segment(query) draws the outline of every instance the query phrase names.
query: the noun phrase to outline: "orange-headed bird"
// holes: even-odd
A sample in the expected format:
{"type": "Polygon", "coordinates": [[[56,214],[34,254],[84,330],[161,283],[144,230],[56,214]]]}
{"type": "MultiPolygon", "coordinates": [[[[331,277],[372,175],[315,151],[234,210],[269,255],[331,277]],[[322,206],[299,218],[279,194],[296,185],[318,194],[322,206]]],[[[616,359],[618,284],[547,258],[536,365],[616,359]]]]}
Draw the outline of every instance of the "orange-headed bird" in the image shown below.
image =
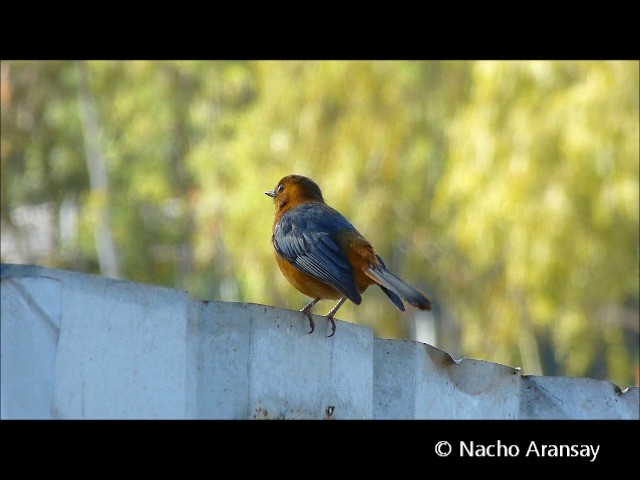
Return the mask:
{"type": "Polygon", "coordinates": [[[310,334],[315,330],[310,309],[321,299],[341,299],[326,315],[332,326],[331,338],[336,330],[334,315],[347,299],[357,304],[361,303],[361,294],[370,285],[377,284],[400,311],[405,311],[401,298],[421,310],[431,310],[431,302],[419,291],[389,271],[383,261],[370,244],[341,213],[326,204],[318,185],[312,179],[299,175],[289,175],[280,179],[275,190],[264,193],[274,199],[276,212],[273,227],[272,241],[278,266],[285,277],[297,290],[313,299],[301,310],[307,317],[310,323],[310,334]]]}

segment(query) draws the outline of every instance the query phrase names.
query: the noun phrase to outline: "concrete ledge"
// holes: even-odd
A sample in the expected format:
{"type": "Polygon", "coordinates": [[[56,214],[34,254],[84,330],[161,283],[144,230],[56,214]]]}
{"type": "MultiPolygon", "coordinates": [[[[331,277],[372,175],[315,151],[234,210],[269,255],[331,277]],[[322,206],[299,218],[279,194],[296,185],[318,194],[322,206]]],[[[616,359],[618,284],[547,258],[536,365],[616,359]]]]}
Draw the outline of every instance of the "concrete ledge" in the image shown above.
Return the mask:
{"type": "Polygon", "coordinates": [[[374,348],[375,379],[374,384],[374,419],[518,419],[519,370],[504,365],[467,358],[456,361],[447,353],[429,345],[411,341],[375,339],[374,348]]]}
{"type": "Polygon", "coordinates": [[[202,314],[193,331],[192,338],[195,346],[194,363],[197,377],[196,408],[194,418],[254,419],[285,418],[313,419],[332,418],[371,419],[372,374],[373,370],[372,345],[373,339],[371,329],[354,324],[340,323],[341,335],[327,339],[325,331],[326,318],[316,317],[316,333],[308,335],[308,323],[299,312],[252,304],[216,302],[195,302],[201,304],[202,314]]]}
{"type": "Polygon", "coordinates": [[[521,376],[518,369],[477,359],[454,360],[445,352],[420,342],[374,339],[370,328],[340,321],[336,335],[329,339],[326,318],[316,317],[316,331],[309,336],[307,321],[299,312],[254,304],[197,301],[173,289],[36,266],[1,265],[1,418],[146,419],[253,419],[295,418],[322,419],[567,419],[639,419],[639,388],[621,390],[610,382],[573,378],[521,376]]]}
{"type": "Polygon", "coordinates": [[[623,391],[617,386],[607,381],[584,378],[533,376],[522,376],[521,385],[521,396],[520,419],[527,419],[638,419],[640,400],[639,396],[640,388],[631,386],[623,391]]]}
{"type": "Polygon", "coordinates": [[[58,280],[41,276],[1,278],[1,308],[0,347],[1,385],[0,414],[2,418],[29,419],[40,419],[51,418],[51,407],[53,403],[56,355],[61,320],[60,301],[62,285],[58,280]]]}

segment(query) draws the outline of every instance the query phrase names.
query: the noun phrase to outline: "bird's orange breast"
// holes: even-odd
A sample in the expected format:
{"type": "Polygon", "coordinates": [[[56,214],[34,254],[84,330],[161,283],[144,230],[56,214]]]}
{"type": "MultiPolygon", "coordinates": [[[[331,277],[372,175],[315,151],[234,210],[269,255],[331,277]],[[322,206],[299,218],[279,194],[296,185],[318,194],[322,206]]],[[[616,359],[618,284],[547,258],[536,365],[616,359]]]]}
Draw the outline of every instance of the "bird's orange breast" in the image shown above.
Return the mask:
{"type": "Polygon", "coordinates": [[[307,274],[298,268],[293,264],[275,252],[275,257],[278,265],[284,277],[300,292],[312,298],[337,299],[344,296],[341,292],[321,281],[307,274]]]}

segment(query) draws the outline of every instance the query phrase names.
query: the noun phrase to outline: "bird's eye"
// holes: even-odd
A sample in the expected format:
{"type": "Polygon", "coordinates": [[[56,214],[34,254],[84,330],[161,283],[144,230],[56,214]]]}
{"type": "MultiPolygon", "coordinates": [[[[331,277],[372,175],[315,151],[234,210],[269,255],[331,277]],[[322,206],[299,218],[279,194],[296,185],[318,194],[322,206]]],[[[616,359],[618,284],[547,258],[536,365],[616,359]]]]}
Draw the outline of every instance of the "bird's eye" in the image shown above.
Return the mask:
{"type": "Polygon", "coordinates": [[[281,193],[284,189],[284,185],[283,184],[279,184],[276,190],[276,194],[277,194],[281,193]]]}

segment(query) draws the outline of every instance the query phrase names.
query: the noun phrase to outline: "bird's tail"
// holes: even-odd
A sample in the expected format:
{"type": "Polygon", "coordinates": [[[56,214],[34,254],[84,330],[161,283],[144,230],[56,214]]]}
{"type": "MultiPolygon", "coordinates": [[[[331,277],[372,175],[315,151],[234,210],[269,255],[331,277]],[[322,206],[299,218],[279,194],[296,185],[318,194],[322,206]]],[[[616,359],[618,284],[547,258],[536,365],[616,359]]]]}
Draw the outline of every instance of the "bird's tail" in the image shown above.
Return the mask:
{"type": "Polygon", "coordinates": [[[390,293],[400,297],[410,304],[419,309],[424,310],[431,310],[432,306],[430,300],[419,291],[386,269],[383,265],[371,265],[364,273],[377,283],[398,308],[405,310],[398,305],[398,303],[390,293]]]}

